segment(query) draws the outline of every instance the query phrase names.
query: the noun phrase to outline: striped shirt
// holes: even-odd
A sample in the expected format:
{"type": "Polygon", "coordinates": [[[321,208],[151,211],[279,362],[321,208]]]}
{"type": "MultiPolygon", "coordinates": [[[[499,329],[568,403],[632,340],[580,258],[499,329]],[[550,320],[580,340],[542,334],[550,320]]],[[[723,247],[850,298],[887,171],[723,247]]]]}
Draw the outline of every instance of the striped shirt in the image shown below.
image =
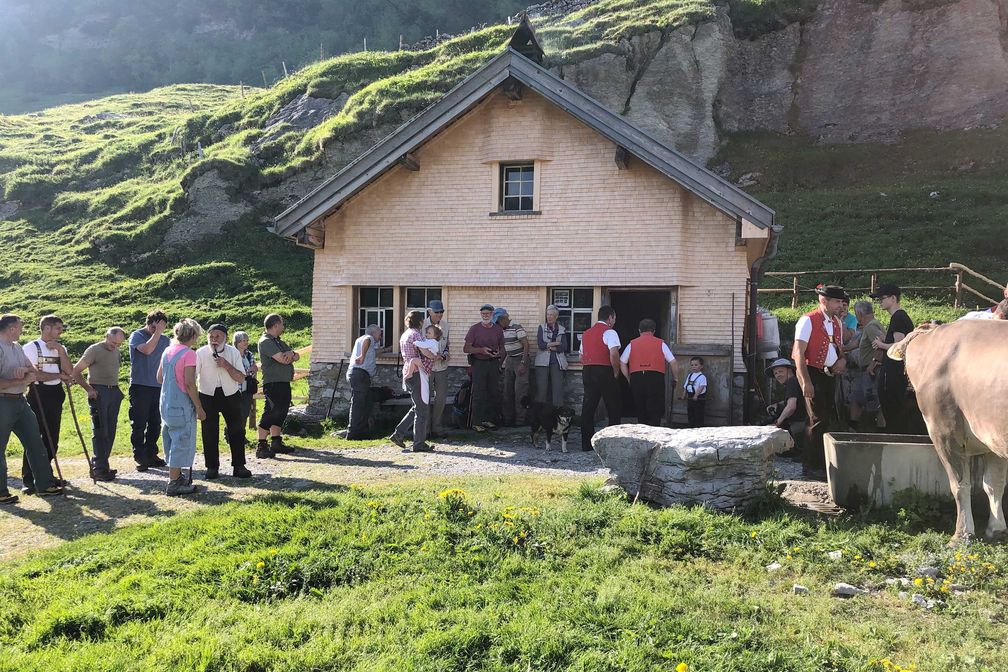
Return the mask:
{"type": "Polygon", "coordinates": [[[511,323],[508,328],[503,330],[504,349],[508,357],[518,356],[522,354],[524,349],[521,341],[527,338],[527,334],[522,325],[515,323],[511,323]]]}

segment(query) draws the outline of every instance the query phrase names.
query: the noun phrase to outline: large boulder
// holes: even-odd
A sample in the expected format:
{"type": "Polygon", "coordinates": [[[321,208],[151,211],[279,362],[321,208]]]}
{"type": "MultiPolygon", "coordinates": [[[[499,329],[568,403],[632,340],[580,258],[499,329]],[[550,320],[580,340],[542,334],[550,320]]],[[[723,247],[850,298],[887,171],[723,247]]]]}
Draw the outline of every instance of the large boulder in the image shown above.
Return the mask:
{"type": "Polygon", "coordinates": [[[743,507],[755,500],[764,492],[771,471],[773,455],[787,450],[794,445],[788,431],[766,426],[716,427],[689,429],[673,429],[633,424],[606,427],[593,436],[592,445],[618,482],[630,495],[658,505],[701,504],[717,510],[728,511],[743,507]]]}

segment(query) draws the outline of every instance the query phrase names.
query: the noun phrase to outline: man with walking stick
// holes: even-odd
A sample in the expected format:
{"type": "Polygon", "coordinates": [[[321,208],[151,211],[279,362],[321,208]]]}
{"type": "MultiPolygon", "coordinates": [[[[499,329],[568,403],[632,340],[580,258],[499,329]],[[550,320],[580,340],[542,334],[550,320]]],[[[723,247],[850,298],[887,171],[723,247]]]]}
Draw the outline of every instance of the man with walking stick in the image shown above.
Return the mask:
{"type": "MultiPolygon", "coordinates": [[[[94,480],[107,482],[114,480],[117,471],[110,468],[109,458],[115,439],[120,408],[124,396],[119,386],[119,374],[121,359],[120,347],[127,337],[122,327],[114,326],[107,330],[104,340],[88,347],[73,369],[73,376],[81,385],[87,394],[92,424],[92,446],[94,457],[91,463],[91,476],[94,480]],[[87,369],[87,381],[81,375],[87,369]]],[[[82,446],[88,453],[81,436],[82,446]]]]}
{"type": "MultiPolygon", "coordinates": [[[[39,320],[40,337],[23,347],[25,355],[36,369],[36,381],[29,390],[28,403],[37,418],[39,432],[51,460],[56,459],[58,447],[65,394],[63,384],[71,379],[71,364],[65,348],[59,340],[65,328],[63,320],[55,315],[46,315],[39,320]]],[[[22,461],[22,493],[34,494],[34,479],[30,465],[25,455],[22,461]]],[[[58,478],[56,485],[65,486],[58,478]]]]}
{"type": "Polygon", "coordinates": [[[37,372],[25,355],[18,341],[23,330],[23,321],[19,316],[11,314],[0,315],[0,505],[16,503],[19,499],[9,492],[7,484],[7,468],[5,453],[10,434],[14,434],[22,444],[33,474],[36,493],[41,496],[62,495],[63,489],[53,483],[53,475],[40,434],[37,420],[25,398],[25,392],[36,379],[37,372]]]}

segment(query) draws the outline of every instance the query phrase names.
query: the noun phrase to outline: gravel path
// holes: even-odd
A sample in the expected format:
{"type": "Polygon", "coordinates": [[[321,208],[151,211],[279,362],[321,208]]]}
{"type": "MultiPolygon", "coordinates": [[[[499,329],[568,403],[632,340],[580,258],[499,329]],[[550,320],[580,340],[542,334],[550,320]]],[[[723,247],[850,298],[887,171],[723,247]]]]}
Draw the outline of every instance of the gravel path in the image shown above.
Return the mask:
{"type": "MultiPolygon", "coordinates": [[[[23,496],[17,504],[0,508],[0,559],[12,558],[34,549],[49,547],[93,532],[106,532],[125,525],[154,520],[210,505],[243,500],[275,492],[303,491],[353,483],[374,485],[414,478],[466,476],[503,476],[529,473],[567,479],[609,476],[595,452],[580,452],[580,434],[572,429],[568,443],[570,452],[563,454],[556,447],[549,452],[530,447],[527,430],[499,430],[474,443],[471,435],[440,441],[434,453],[407,453],[390,444],[367,449],[320,449],[300,448],[296,453],[258,461],[250,450],[247,459],[254,478],[243,480],[231,478],[225,449],[220,480],[206,481],[202,455],[197,455],[193,478],[201,489],[193,496],[171,498],[164,494],[167,477],[165,468],[136,473],[131,456],[113,457],[112,466],[120,471],[115,482],[93,484],[87,477],[87,467],[82,457],[61,459],[64,476],[72,482],[66,497],[50,498],[23,496]]],[[[778,460],[777,465],[787,497],[796,505],[825,512],[830,506],[824,484],[800,481],[800,468],[785,460],[778,460]]],[[[12,492],[21,482],[11,477],[12,492]]]]}

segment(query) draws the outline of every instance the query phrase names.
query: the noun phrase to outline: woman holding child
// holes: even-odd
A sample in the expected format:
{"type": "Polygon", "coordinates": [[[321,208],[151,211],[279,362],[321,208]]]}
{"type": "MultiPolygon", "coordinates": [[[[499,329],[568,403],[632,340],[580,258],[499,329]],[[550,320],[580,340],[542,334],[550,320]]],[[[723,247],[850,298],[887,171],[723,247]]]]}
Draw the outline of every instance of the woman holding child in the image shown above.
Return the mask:
{"type": "MultiPolygon", "coordinates": [[[[436,335],[425,340],[421,330],[424,320],[424,312],[420,310],[411,310],[405,318],[405,330],[400,339],[400,349],[403,359],[403,388],[410,393],[413,406],[396,428],[390,438],[391,442],[406,450],[405,437],[412,425],[413,436],[412,452],[433,452],[433,447],[426,443],[430,412],[430,391],[429,378],[438,348],[436,335]]],[[[428,330],[437,330],[436,325],[431,325],[428,330]]]]}

